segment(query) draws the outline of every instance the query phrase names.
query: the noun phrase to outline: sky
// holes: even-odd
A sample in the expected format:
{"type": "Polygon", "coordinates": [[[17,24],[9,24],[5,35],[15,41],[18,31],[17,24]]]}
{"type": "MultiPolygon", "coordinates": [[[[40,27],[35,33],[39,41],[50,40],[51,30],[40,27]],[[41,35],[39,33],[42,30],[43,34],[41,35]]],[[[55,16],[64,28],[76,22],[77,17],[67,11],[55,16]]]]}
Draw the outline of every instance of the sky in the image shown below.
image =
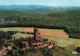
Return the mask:
{"type": "Polygon", "coordinates": [[[40,5],[53,6],[80,6],[80,0],[0,0],[0,5],[14,5],[12,4],[17,5],[40,5]]]}

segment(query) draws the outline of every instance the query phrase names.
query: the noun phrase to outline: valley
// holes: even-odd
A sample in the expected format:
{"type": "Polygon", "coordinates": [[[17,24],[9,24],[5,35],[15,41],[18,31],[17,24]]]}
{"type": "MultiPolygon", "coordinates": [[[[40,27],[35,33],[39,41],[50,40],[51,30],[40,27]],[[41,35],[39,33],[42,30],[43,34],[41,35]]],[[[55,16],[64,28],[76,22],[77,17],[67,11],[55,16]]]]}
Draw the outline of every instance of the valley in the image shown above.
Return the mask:
{"type": "Polygon", "coordinates": [[[79,56],[80,54],[80,7],[58,7],[39,5],[0,5],[0,56],[79,56]]]}
{"type": "MultiPolygon", "coordinates": [[[[58,46],[63,47],[67,50],[71,52],[77,52],[75,49],[80,46],[80,40],[78,39],[69,38],[68,34],[65,32],[63,31],[65,30],[59,29],[50,29],[38,28],[40,33],[40,36],[43,38],[51,40],[51,41],[55,41],[58,46]],[[52,34],[52,35],[51,36],[51,34],[52,34]],[[76,44],[75,45],[75,43],[76,43],[76,44]]],[[[0,31],[8,32],[9,31],[18,31],[18,33],[14,34],[13,37],[15,37],[17,39],[21,38],[20,37],[24,38],[33,36],[34,35],[19,33],[22,32],[33,32],[33,27],[12,27],[8,28],[0,28],[0,31]]]]}

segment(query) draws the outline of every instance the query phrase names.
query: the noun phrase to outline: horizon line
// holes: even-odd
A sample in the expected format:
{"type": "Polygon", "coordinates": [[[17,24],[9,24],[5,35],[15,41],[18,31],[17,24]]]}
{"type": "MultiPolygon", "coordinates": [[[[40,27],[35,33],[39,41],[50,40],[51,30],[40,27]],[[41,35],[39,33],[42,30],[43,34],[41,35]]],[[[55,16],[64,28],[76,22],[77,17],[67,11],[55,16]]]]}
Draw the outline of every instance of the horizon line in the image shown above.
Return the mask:
{"type": "MultiPolygon", "coordinates": [[[[38,6],[48,6],[48,7],[80,7],[80,6],[51,6],[51,5],[38,5],[38,6]]],[[[11,5],[20,5],[20,4],[5,4],[5,5],[0,5],[0,6],[11,6],[11,5]]],[[[34,5],[34,6],[37,6],[37,4],[29,4],[27,5],[26,3],[25,5],[22,6],[29,6],[29,5],[34,5]]],[[[22,5],[22,4],[21,4],[22,5]]]]}

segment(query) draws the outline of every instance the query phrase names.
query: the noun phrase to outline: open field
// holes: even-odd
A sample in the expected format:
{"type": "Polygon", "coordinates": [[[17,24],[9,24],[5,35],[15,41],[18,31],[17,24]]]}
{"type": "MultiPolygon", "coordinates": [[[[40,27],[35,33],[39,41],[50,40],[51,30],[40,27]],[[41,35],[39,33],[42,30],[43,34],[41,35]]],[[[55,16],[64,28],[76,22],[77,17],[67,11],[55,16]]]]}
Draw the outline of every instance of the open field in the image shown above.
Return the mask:
{"type": "MultiPolygon", "coordinates": [[[[40,31],[41,35],[45,35],[58,37],[63,37],[68,38],[69,36],[63,31],[65,30],[59,29],[45,29],[39,28],[39,33],[40,31]]],[[[27,27],[13,27],[11,28],[1,28],[0,30],[2,31],[6,31],[4,32],[9,31],[17,31],[22,32],[20,31],[29,32],[33,32],[33,27],[29,28],[31,27],[27,28],[29,27],[25,28],[27,27]]],[[[20,35],[21,35],[21,34],[20,33],[20,35]]]]}
{"type": "MultiPolygon", "coordinates": [[[[52,41],[55,41],[58,46],[65,47],[65,49],[71,51],[71,52],[75,51],[76,52],[75,48],[76,50],[76,47],[80,47],[80,39],[76,39],[68,38],[69,37],[68,34],[63,31],[65,30],[59,29],[45,29],[39,28],[39,30],[41,34],[39,35],[43,38],[46,38],[52,41]],[[44,33],[46,34],[43,34],[44,33]]],[[[4,32],[9,31],[17,31],[22,32],[20,31],[29,32],[33,32],[33,28],[31,27],[14,27],[10,28],[1,28],[0,30],[2,31],[6,31],[4,32]]],[[[12,36],[18,38],[21,37],[25,37],[23,38],[30,36],[34,36],[32,35],[19,33],[17,33],[12,36]]]]}
{"type": "MultiPolygon", "coordinates": [[[[56,30],[50,29],[45,29],[39,28],[39,31],[41,35],[44,35],[53,36],[57,37],[55,36],[59,37],[63,37],[68,38],[69,36],[63,31],[65,30],[57,29],[56,30]]],[[[31,29],[25,29],[22,31],[27,32],[33,32],[33,28],[31,29]]]]}
{"type": "Polygon", "coordinates": [[[40,35],[41,37],[46,38],[52,41],[55,41],[58,46],[65,47],[65,49],[71,51],[72,52],[76,52],[75,48],[76,49],[78,47],[80,47],[80,39],[76,39],[68,38],[54,37],[50,36],[40,35]]]}
{"type": "Polygon", "coordinates": [[[9,31],[22,31],[24,29],[30,29],[32,27],[26,27],[28,28],[24,27],[12,27],[10,28],[0,28],[0,31],[6,31],[4,32],[9,31]]]}
{"type": "Polygon", "coordinates": [[[21,33],[17,33],[12,36],[15,37],[15,38],[18,39],[21,37],[25,38],[28,37],[33,37],[33,35],[31,34],[25,34],[21,33]]]}

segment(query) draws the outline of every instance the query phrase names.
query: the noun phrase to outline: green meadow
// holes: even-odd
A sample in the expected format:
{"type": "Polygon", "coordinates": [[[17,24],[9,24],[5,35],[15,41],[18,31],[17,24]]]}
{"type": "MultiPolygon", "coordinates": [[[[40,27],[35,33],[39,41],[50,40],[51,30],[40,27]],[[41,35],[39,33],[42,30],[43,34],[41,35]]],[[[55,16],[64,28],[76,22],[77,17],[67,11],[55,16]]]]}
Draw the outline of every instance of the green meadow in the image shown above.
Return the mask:
{"type": "MultiPolygon", "coordinates": [[[[74,50],[78,47],[80,47],[80,39],[76,39],[70,38],[66,37],[68,38],[60,37],[58,37],[45,35],[39,35],[43,38],[45,38],[52,41],[55,41],[58,46],[63,47],[67,50],[71,51],[72,52],[76,52],[76,50],[74,50]]],[[[6,31],[4,32],[11,31],[19,31],[20,32],[24,30],[25,29],[34,29],[31,27],[13,27],[9,28],[0,28],[1,31],[6,31]]],[[[50,31],[50,32],[59,34],[68,35],[65,31],[64,33],[64,30],[60,29],[46,29],[38,28],[46,31],[50,31]]],[[[34,36],[32,35],[25,34],[17,33],[13,35],[13,37],[20,38],[21,37],[25,37],[23,38],[30,36],[34,36]]]]}

